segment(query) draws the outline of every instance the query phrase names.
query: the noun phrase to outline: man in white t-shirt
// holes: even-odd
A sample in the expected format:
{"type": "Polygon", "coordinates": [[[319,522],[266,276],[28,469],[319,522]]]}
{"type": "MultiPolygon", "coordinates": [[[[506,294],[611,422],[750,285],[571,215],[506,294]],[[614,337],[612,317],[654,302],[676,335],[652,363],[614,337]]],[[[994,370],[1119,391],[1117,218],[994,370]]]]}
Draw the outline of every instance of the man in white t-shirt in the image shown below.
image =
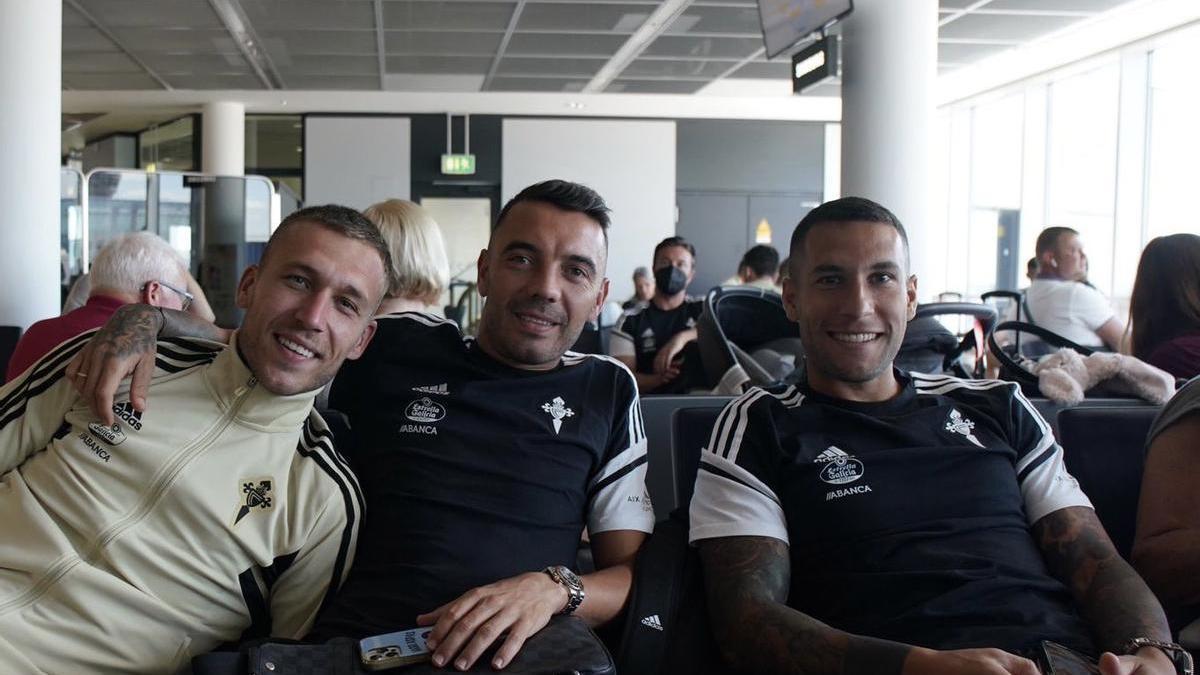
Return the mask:
{"type": "Polygon", "coordinates": [[[1117,317],[1107,298],[1099,291],[1084,281],[1086,273],[1086,258],[1078,232],[1068,227],[1052,227],[1044,229],[1036,241],[1036,254],[1040,267],[1038,275],[1026,292],[1026,306],[1030,321],[1083,346],[1118,350],[1125,330],[1123,322],[1117,317]]]}

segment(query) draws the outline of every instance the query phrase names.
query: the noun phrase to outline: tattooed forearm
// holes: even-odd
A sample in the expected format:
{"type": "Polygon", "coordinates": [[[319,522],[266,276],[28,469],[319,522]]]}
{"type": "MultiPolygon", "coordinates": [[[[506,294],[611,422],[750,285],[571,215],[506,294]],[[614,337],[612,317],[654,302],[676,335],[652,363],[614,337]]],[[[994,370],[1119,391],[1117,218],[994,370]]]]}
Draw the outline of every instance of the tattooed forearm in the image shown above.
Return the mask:
{"type": "Polygon", "coordinates": [[[852,635],[835,629],[785,605],[791,577],[787,545],[776,539],[764,537],[730,537],[702,541],[700,547],[713,632],[727,662],[741,672],[808,674],[899,673],[910,648],[904,645],[852,635]]]}
{"type": "Polygon", "coordinates": [[[159,332],[163,325],[162,315],[157,307],[143,304],[129,304],[119,308],[92,340],[95,347],[119,357],[124,357],[153,351],[159,332]]]}
{"type": "Polygon", "coordinates": [[[1132,637],[1144,636],[1170,641],[1170,633],[1162,608],[1145,583],[1116,551],[1091,508],[1073,507],[1056,511],[1040,519],[1033,528],[1049,570],[1069,588],[1084,618],[1091,628],[1100,648],[1107,650],[1117,650],[1132,637]]]}

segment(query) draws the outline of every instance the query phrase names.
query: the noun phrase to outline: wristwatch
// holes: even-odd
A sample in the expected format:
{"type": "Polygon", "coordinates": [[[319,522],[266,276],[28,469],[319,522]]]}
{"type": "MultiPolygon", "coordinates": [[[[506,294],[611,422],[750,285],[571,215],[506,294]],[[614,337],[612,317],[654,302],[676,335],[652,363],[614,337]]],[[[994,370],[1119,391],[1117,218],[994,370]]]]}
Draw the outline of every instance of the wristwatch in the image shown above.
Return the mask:
{"type": "Polygon", "coordinates": [[[1133,654],[1143,647],[1154,647],[1165,653],[1172,661],[1179,675],[1195,675],[1193,660],[1191,654],[1179,644],[1167,642],[1145,637],[1136,637],[1131,639],[1124,645],[1123,650],[1126,654],[1133,654]]]}
{"type": "Polygon", "coordinates": [[[566,605],[559,613],[565,615],[570,615],[581,605],[585,597],[585,593],[582,581],[579,576],[568,567],[560,565],[546,567],[543,571],[555,582],[563,586],[568,592],[568,600],[566,605]]]}

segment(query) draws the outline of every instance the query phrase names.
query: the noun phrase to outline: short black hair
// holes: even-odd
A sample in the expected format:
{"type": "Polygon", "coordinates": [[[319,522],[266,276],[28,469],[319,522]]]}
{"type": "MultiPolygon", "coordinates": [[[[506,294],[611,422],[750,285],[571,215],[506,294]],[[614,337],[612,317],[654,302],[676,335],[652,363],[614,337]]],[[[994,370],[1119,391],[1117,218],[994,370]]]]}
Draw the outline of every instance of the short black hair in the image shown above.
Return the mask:
{"type": "Polygon", "coordinates": [[[499,228],[512,208],[520,202],[529,201],[543,202],[562,210],[583,213],[598,224],[601,228],[606,245],[608,241],[608,229],[611,223],[610,214],[611,210],[599,194],[585,185],[559,179],[551,179],[528,186],[506,203],[499,213],[493,232],[499,228]]]}
{"type": "Polygon", "coordinates": [[[741,260],[738,267],[739,272],[742,268],[749,267],[756,277],[773,276],[778,272],[780,258],[779,253],[774,247],[764,244],[759,244],[746,251],[741,260]]]}
{"type": "Polygon", "coordinates": [[[652,261],[657,258],[658,253],[665,248],[677,247],[681,247],[687,250],[695,261],[696,257],[696,252],[694,246],[687,240],[680,236],[672,236],[664,239],[658,243],[654,249],[652,261]]]}
{"type": "Polygon", "coordinates": [[[1079,235],[1077,230],[1063,226],[1053,226],[1044,229],[1038,236],[1035,245],[1035,256],[1039,257],[1046,252],[1056,248],[1061,237],[1067,234],[1079,235]]]}
{"type": "Polygon", "coordinates": [[[816,207],[803,217],[794,230],[791,239],[789,249],[791,259],[803,252],[805,239],[813,227],[827,223],[840,223],[858,221],[888,224],[896,229],[902,241],[906,259],[909,258],[909,242],[905,228],[899,220],[890,210],[871,200],[860,197],[850,196],[826,202],[816,207]]]}
{"type": "Polygon", "coordinates": [[[365,243],[379,253],[382,261],[385,275],[385,292],[395,285],[391,253],[377,226],[359,211],[349,207],[333,204],[327,204],[302,208],[290,214],[282,220],[268,240],[260,258],[260,265],[264,264],[268,258],[273,244],[281,234],[298,223],[308,222],[317,224],[347,238],[365,243]]]}

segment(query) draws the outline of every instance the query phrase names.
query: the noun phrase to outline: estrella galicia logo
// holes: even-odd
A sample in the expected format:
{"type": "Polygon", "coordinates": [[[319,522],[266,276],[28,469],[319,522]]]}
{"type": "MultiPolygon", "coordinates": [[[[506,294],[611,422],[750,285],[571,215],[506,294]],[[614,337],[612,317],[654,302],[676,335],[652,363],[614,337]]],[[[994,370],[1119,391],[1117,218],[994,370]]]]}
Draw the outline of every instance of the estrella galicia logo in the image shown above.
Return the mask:
{"type": "Polygon", "coordinates": [[[269,510],[272,505],[272,480],[268,479],[263,480],[255,479],[242,479],[241,486],[240,507],[234,522],[235,525],[254,509],[269,510]]]}
{"type": "Polygon", "coordinates": [[[445,417],[446,413],[445,407],[441,404],[432,400],[428,397],[424,397],[413,401],[406,407],[405,416],[410,420],[416,422],[429,423],[439,421],[445,417]]]}
{"type": "Polygon", "coordinates": [[[111,426],[106,426],[98,422],[93,422],[88,424],[88,428],[91,433],[107,443],[114,446],[119,445],[127,438],[122,430],[118,422],[114,422],[111,426]]]}
{"type": "Polygon", "coordinates": [[[815,463],[824,464],[819,473],[820,478],[826,483],[840,485],[855,482],[864,476],[864,468],[863,463],[835,446],[831,446],[814,459],[815,463]]]}

